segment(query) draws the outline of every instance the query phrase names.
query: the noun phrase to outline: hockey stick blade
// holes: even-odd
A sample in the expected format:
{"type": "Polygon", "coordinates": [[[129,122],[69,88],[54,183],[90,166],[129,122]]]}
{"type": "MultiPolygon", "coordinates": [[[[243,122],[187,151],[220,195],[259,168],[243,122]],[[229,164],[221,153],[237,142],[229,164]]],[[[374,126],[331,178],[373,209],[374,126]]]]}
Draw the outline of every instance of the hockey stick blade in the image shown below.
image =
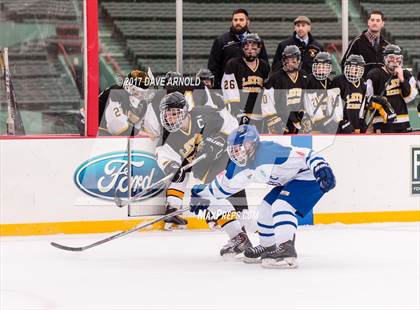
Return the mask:
{"type": "Polygon", "coordinates": [[[83,247],[71,247],[63,245],[53,242],[50,243],[50,244],[55,247],[59,249],[65,250],[68,251],[82,251],[84,250],[83,247]]]}
{"type": "Polygon", "coordinates": [[[106,238],[85,246],[79,247],[74,247],[62,245],[55,242],[51,242],[50,244],[55,247],[62,250],[69,251],[74,251],[78,252],[86,250],[108,242],[126,235],[131,233],[142,229],[152,225],[156,223],[166,219],[177,215],[189,210],[189,208],[182,208],[184,209],[179,209],[167,214],[160,216],[149,222],[142,224],[136,226],[128,230],[122,231],[116,234],[110,236],[106,238]]]}

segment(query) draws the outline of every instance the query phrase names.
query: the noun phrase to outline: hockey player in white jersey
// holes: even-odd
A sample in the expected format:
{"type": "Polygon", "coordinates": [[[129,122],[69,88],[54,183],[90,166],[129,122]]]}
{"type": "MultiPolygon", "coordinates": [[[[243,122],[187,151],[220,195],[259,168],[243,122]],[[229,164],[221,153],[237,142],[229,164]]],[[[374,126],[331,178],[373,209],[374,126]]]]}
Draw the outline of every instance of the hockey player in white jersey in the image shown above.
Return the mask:
{"type": "Polygon", "coordinates": [[[260,208],[257,222],[260,244],[255,247],[244,247],[242,238],[232,238],[231,243],[231,251],[238,253],[244,251],[243,262],[252,263],[262,262],[262,267],[273,268],[297,268],[297,255],[294,244],[298,222],[296,216],[304,217],[316,204],[324,194],[334,188],[336,183],[334,174],[328,163],[312,150],[307,148],[287,147],[271,141],[260,141],[258,132],[254,126],[248,125],[242,125],[228,137],[228,153],[231,161],[226,171],[217,176],[211,183],[194,186],[191,191],[191,210],[196,213],[211,207],[220,199],[224,199],[236,192],[243,189],[251,183],[264,183],[275,186],[263,199],[260,208]]]}

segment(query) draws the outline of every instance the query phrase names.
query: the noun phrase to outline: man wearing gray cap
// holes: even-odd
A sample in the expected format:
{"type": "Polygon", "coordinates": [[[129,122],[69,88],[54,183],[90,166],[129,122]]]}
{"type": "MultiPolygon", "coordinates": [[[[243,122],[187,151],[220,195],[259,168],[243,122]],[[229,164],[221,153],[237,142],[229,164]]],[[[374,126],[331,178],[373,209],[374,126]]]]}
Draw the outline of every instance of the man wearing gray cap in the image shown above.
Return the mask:
{"type": "Polygon", "coordinates": [[[298,46],[301,52],[302,62],[301,69],[308,74],[312,72],[312,65],[315,57],[320,51],[324,51],[322,44],[315,40],[311,33],[311,21],[308,17],[304,16],[298,16],[294,21],[294,31],[293,35],[289,38],[280,42],[277,48],[276,53],[273,59],[272,70],[273,72],[281,69],[282,65],[282,54],[285,47],[289,45],[294,45],[298,46]]]}

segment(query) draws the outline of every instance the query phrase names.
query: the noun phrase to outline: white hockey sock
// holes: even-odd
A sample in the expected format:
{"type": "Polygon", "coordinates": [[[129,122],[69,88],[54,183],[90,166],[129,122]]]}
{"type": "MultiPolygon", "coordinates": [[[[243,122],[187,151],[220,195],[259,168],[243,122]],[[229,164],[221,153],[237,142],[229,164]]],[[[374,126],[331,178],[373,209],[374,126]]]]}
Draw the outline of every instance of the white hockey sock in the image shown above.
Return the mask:
{"type": "Polygon", "coordinates": [[[210,205],[208,209],[216,220],[217,224],[221,226],[222,230],[228,234],[230,238],[232,238],[239,234],[242,230],[242,226],[240,222],[237,218],[236,212],[234,208],[228,200],[224,199],[218,200],[213,200],[210,205]]]}
{"type": "Polygon", "coordinates": [[[170,206],[175,208],[178,209],[182,206],[184,195],[185,195],[184,190],[186,186],[188,179],[187,175],[182,182],[172,182],[166,191],[167,201],[169,205],[170,206]]]}
{"type": "Polygon", "coordinates": [[[287,202],[283,200],[278,199],[273,203],[272,208],[272,215],[274,228],[275,232],[276,244],[278,245],[292,239],[296,233],[298,222],[295,213],[296,210],[287,202]]]}
{"type": "Polygon", "coordinates": [[[275,235],[273,223],[272,211],[272,207],[264,199],[259,209],[257,222],[260,245],[267,247],[271,246],[275,244],[275,235]]]}

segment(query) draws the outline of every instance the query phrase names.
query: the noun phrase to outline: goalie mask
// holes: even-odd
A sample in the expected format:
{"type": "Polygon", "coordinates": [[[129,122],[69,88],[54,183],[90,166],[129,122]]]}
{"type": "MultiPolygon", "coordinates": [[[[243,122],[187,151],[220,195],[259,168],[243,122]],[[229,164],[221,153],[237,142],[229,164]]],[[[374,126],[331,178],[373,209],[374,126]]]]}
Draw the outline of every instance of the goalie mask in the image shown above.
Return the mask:
{"type": "Polygon", "coordinates": [[[249,159],[255,154],[256,148],[259,142],[259,134],[255,126],[249,125],[241,125],[229,135],[227,143],[228,144],[227,149],[229,157],[237,166],[242,167],[246,166],[249,159]]]}
{"type": "Polygon", "coordinates": [[[170,132],[174,132],[178,131],[181,127],[183,122],[187,116],[188,110],[187,103],[185,97],[181,93],[176,91],[165,96],[161,101],[159,106],[160,112],[160,120],[162,125],[166,130],[170,132]]]}
{"type": "Polygon", "coordinates": [[[154,95],[154,91],[151,89],[149,87],[151,81],[149,77],[145,72],[138,70],[132,70],[125,79],[123,85],[124,90],[129,94],[130,105],[130,109],[135,115],[139,116],[144,109],[145,105],[144,103],[150,102],[154,95]]]}
{"type": "Polygon", "coordinates": [[[212,72],[208,69],[201,68],[196,75],[196,78],[199,78],[201,83],[205,86],[210,89],[213,88],[214,84],[214,76],[212,72]]]}
{"type": "Polygon", "coordinates": [[[397,45],[396,45],[391,44],[386,46],[383,52],[385,66],[389,72],[393,73],[397,67],[399,67],[403,65],[403,57],[401,48],[397,45]]]}
{"type": "Polygon", "coordinates": [[[312,73],[316,79],[321,81],[327,79],[331,73],[332,69],[332,60],[331,55],[327,52],[321,52],[316,55],[314,62],[312,66],[312,73]]]}
{"type": "Polygon", "coordinates": [[[242,42],[242,48],[244,57],[246,61],[251,62],[255,60],[258,56],[261,50],[261,40],[257,33],[251,33],[246,35],[246,36],[242,42]]]}
{"type": "Polygon", "coordinates": [[[363,57],[360,55],[356,55],[352,54],[346,59],[344,69],[344,74],[346,78],[349,82],[354,83],[358,82],[362,77],[364,73],[364,67],[366,64],[363,57]]]}
{"type": "Polygon", "coordinates": [[[282,56],[283,70],[288,73],[290,73],[298,71],[300,67],[301,63],[301,53],[299,49],[296,45],[289,45],[287,46],[286,46],[282,54],[282,56]]]}

